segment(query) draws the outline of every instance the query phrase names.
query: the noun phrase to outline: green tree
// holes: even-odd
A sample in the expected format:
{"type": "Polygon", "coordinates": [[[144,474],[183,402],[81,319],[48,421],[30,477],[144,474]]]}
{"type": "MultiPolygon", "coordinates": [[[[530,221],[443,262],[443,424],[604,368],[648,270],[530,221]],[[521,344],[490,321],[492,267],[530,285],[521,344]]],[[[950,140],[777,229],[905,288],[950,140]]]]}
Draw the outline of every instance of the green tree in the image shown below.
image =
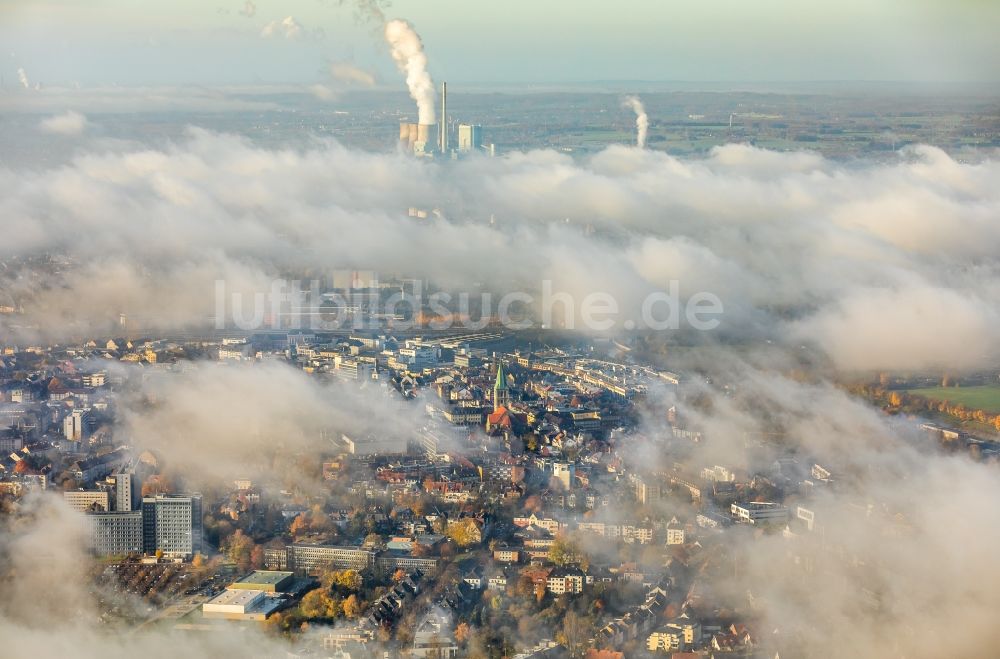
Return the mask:
{"type": "Polygon", "coordinates": [[[573,539],[565,535],[559,535],[554,541],[549,550],[548,558],[554,565],[563,566],[572,564],[584,566],[587,562],[587,556],[573,539]]]}

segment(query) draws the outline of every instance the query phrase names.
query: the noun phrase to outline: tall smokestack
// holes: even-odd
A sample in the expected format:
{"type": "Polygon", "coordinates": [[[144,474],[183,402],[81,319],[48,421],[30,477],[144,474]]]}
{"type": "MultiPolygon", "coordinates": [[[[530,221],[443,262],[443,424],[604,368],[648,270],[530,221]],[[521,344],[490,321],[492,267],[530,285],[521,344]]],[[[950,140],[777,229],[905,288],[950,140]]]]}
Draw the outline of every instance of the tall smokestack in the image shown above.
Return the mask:
{"type": "Polygon", "coordinates": [[[433,82],[427,70],[428,61],[420,38],[409,23],[403,20],[396,19],[385,24],[384,36],[390,46],[391,54],[400,71],[406,74],[406,82],[411,97],[418,104],[418,125],[436,124],[435,107],[435,90],[433,82]]]}
{"type": "Polygon", "coordinates": [[[647,138],[648,128],[648,117],[641,101],[637,96],[628,96],[623,101],[623,106],[630,108],[636,113],[637,139],[637,145],[640,149],[645,147],[647,138]]]}
{"type": "Polygon", "coordinates": [[[448,136],[447,113],[447,83],[442,81],[441,102],[441,113],[439,139],[439,145],[441,154],[446,154],[448,149],[448,136]]]}

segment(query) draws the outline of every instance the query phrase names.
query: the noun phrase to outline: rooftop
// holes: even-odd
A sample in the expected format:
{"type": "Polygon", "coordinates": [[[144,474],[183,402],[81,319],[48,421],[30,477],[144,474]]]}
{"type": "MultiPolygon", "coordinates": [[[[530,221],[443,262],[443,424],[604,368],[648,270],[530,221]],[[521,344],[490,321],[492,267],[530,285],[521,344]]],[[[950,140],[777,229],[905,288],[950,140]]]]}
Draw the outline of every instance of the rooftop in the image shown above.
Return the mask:
{"type": "Polygon", "coordinates": [[[257,570],[237,580],[236,583],[243,584],[255,584],[276,585],[285,579],[293,576],[294,572],[280,571],[257,570]]]}
{"type": "Polygon", "coordinates": [[[207,603],[213,605],[241,606],[245,607],[254,603],[255,600],[265,593],[259,590],[233,590],[227,589],[207,603]]]}

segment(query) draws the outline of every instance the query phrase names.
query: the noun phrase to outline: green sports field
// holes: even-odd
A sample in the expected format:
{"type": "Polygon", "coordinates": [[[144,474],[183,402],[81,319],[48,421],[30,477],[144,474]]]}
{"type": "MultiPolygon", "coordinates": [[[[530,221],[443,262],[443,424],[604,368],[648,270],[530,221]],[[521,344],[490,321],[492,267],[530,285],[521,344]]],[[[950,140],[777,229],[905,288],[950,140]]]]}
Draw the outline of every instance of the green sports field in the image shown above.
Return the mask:
{"type": "Polygon", "coordinates": [[[979,409],[993,413],[1000,413],[1000,386],[992,385],[982,386],[954,387],[938,387],[915,389],[908,390],[909,393],[933,400],[941,400],[950,402],[959,403],[970,409],[979,409]]]}

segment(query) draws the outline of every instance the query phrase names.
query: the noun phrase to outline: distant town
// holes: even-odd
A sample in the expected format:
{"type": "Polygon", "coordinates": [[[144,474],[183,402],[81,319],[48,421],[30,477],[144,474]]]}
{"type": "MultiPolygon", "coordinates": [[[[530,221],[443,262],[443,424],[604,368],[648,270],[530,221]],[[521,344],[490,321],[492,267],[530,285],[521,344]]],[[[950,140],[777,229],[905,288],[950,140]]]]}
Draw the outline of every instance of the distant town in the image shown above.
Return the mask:
{"type": "MultiPolygon", "coordinates": [[[[778,436],[745,436],[742,450],[717,463],[688,461],[704,432],[686,422],[685,374],[636,362],[611,341],[533,347],[516,334],[502,330],[400,338],[387,331],[334,335],[292,330],[188,341],[122,337],[51,346],[6,347],[0,357],[0,494],[7,513],[39,491],[57,491],[86,524],[82,548],[93,557],[88,571],[101,605],[100,617],[108,626],[154,625],[197,634],[232,625],[261,625],[276,634],[291,634],[294,656],[381,656],[386,649],[412,657],[462,657],[474,647],[492,648],[489,655],[517,657],[586,656],[772,656],[790,641],[769,637],[751,598],[738,607],[712,594],[740,564],[726,549],[734,536],[781,535],[794,546],[824,541],[824,520],[810,509],[809,499],[837,490],[840,474],[798,452],[783,452],[778,436]],[[297,465],[293,476],[261,467],[233,480],[194,478],[130,435],[116,423],[124,394],[149,379],[191,368],[250,370],[276,365],[371,397],[397,399],[410,409],[395,431],[352,434],[322,427],[306,449],[284,457],[297,465]],[[748,463],[770,466],[748,471],[748,463]]],[[[960,432],[925,423],[940,445],[959,441],[960,432]]],[[[975,440],[977,459],[996,459],[1000,443],[975,440]]]]}

